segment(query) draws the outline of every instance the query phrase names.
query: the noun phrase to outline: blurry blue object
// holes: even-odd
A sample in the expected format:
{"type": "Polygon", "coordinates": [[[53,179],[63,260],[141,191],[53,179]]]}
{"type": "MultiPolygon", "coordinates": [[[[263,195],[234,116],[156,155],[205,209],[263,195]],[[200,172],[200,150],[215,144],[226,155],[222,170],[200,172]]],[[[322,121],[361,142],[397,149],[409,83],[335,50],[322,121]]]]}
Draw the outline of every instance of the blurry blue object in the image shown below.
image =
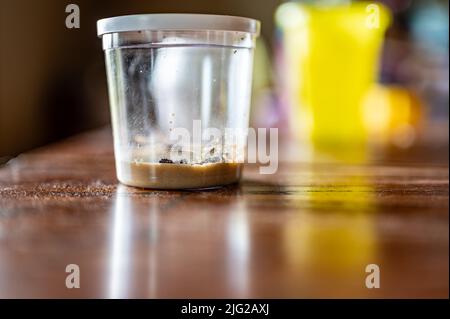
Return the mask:
{"type": "Polygon", "coordinates": [[[449,42],[449,22],[448,3],[447,5],[442,2],[434,1],[424,1],[422,5],[418,6],[414,13],[412,15],[411,24],[413,36],[417,42],[434,51],[438,50],[441,51],[448,52],[449,42]]]}

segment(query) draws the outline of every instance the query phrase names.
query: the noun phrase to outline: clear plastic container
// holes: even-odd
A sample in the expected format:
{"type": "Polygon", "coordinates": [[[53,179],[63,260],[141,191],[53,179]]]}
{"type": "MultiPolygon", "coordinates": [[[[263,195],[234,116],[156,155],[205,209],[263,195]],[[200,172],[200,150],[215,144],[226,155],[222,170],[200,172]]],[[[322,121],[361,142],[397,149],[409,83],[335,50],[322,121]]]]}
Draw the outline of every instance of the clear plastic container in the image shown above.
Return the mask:
{"type": "Polygon", "coordinates": [[[253,56],[254,44],[259,32],[259,21],[247,18],[226,16],[187,14],[151,14],[115,17],[99,20],[97,24],[98,34],[102,39],[105,56],[112,121],[117,177],[124,184],[140,187],[166,189],[206,188],[235,183],[240,179],[246,146],[246,132],[249,120],[253,56]]]}

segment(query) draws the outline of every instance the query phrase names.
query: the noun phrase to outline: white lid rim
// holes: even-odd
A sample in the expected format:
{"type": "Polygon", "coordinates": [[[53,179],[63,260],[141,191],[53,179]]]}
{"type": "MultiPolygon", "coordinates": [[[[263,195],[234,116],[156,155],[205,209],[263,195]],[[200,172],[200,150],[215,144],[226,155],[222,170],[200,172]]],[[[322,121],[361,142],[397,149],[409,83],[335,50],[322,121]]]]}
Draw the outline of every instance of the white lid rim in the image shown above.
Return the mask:
{"type": "Polygon", "coordinates": [[[100,38],[103,34],[113,33],[135,31],[161,30],[194,31],[225,31],[244,32],[251,33],[258,37],[260,30],[260,22],[254,19],[243,17],[222,15],[200,14],[166,13],[158,13],[156,14],[142,14],[118,16],[101,19],[97,21],[97,34],[100,38]]]}

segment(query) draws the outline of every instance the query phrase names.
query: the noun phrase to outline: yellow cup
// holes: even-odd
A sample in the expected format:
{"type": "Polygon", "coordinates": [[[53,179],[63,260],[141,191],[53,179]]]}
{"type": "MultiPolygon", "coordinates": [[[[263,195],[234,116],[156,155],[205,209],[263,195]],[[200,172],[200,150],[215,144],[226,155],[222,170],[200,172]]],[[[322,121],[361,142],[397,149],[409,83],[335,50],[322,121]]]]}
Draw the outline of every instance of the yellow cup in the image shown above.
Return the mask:
{"type": "Polygon", "coordinates": [[[391,19],[388,9],[380,4],[365,2],[324,6],[293,3],[286,3],[280,6],[276,13],[276,22],[283,32],[285,59],[289,98],[293,110],[292,125],[295,135],[308,139],[316,146],[339,149],[343,147],[365,145],[368,135],[364,120],[363,107],[365,96],[376,80],[379,57],[385,31],[391,19]]]}

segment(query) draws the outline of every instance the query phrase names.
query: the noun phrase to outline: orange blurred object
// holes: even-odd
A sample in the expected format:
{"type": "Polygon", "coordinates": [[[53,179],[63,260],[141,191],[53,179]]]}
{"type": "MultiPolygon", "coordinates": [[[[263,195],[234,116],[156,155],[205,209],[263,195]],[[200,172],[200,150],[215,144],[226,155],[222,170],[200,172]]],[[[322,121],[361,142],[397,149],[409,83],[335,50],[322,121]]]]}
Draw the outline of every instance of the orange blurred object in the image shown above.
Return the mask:
{"type": "Polygon", "coordinates": [[[398,86],[392,85],[388,86],[384,85],[377,85],[368,93],[364,107],[364,115],[369,134],[370,140],[373,144],[391,146],[395,146],[401,148],[409,148],[414,144],[423,129],[425,118],[424,106],[418,97],[412,90],[398,86]]]}

